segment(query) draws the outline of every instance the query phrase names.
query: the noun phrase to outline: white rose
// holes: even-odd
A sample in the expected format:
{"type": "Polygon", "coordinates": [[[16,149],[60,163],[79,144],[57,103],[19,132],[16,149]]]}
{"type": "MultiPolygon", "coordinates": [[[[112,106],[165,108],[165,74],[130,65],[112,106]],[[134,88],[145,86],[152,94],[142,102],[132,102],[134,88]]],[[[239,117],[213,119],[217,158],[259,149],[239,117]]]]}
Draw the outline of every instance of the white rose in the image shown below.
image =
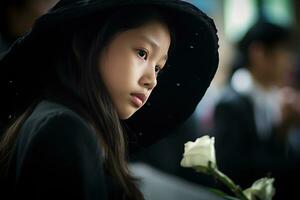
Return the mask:
{"type": "Polygon", "coordinates": [[[273,187],[274,179],[275,178],[261,178],[253,183],[251,187],[245,190],[244,189],[244,193],[248,198],[250,200],[257,200],[257,196],[260,200],[271,200],[273,197],[275,193],[275,188],[273,187]]]}
{"type": "Polygon", "coordinates": [[[205,172],[207,171],[209,166],[209,162],[211,162],[211,167],[215,168],[216,166],[216,160],[214,143],[215,141],[214,137],[211,137],[211,138],[207,135],[204,136],[200,138],[199,138],[194,142],[188,141],[190,142],[185,143],[184,147],[184,151],[183,158],[180,163],[182,167],[191,167],[201,172],[205,172]]]}

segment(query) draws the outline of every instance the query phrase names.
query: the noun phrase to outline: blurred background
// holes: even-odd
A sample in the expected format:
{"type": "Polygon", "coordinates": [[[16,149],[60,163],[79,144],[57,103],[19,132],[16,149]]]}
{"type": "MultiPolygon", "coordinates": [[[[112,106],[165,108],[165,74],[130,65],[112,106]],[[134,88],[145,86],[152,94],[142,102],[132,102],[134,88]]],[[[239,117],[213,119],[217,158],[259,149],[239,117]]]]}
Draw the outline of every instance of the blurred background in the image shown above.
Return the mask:
{"type": "MultiPolygon", "coordinates": [[[[184,124],[173,130],[169,130],[170,136],[132,156],[130,162],[131,169],[136,176],[140,177],[140,186],[145,195],[146,199],[165,200],[183,199],[187,200],[200,199],[210,200],[221,199],[209,191],[206,187],[215,187],[226,191],[226,188],[211,178],[180,166],[185,143],[207,134],[216,137],[217,165],[221,170],[244,188],[250,187],[253,182],[261,177],[270,176],[275,178],[276,195],[274,199],[286,199],[295,198],[297,193],[297,184],[291,184],[300,177],[300,53],[300,1],[296,0],[190,0],[188,1],[198,7],[214,19],[218,30],[220,49],[220,62],[218,71],[206,94],[191,117],[184,124]]],[[[0,57],[16,39],[29,31],[36,18],[51,9],[59,0],[0,0],[0,57]]]]}

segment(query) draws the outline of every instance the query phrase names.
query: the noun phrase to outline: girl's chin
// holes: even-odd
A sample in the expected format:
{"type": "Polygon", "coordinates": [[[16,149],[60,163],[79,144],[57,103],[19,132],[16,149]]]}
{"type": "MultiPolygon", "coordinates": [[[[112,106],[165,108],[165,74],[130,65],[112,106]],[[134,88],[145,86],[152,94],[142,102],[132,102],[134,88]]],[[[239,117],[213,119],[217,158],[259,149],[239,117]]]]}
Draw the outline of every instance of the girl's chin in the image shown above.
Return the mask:
{"type": "Polygon", "coordinates": [[[125,120],[131,117],[138,109],[133,110],[135,111],[124,112],[122,113],[118,113],[119,117],[121,120],[125,120]]]}

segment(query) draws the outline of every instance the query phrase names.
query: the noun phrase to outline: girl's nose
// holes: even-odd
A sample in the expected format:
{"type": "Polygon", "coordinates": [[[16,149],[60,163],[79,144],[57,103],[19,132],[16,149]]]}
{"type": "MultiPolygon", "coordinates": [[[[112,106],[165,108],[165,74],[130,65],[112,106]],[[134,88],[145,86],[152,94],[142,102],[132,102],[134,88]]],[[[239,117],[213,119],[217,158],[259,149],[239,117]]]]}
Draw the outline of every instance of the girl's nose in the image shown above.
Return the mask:
{"type": "Polygon", "coordinates": [[[140,81],[141,81],[141,84],[149,90],[152,90],[157,84],[157,78],[155,70],[155,67],[147,67],[147,71],[146,69],[145,72],[143,76],[140,81]]]}

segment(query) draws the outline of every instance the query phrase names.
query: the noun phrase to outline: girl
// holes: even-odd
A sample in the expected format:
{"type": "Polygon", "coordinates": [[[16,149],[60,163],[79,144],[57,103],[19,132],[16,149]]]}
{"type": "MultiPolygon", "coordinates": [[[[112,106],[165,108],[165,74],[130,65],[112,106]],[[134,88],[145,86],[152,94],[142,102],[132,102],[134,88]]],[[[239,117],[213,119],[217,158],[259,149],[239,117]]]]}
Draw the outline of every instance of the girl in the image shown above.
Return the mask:
{"type": "Polygon", "coordinates": [[[144,199],[128,169],[126,161],[126,148],[134,151],[163,137],[160,133],[175,124],[181,122],[189,116],[202,97],[214,75],[218,64],[218,58],[216,30],[212,21],[199,10],[190,4],[182,1],[150,0],[131,1],[113,0],[92,0],[88,1],[70,0],[61,0],[50,12],[39,19],[29,34],[17,41],[0,62],[1,68],[1,89],[6,90],[6,97],[1,103],[4,107],[1,115],[3,124],[10,124],[2,139],[0,148],[1,174],[6,194],[11,198],[54,199],[144,199]],[[141,108],[153,90],[153,94],[145,107],[141,108]],[[138,110],[135,116],[126,120],[138,110]]]}

